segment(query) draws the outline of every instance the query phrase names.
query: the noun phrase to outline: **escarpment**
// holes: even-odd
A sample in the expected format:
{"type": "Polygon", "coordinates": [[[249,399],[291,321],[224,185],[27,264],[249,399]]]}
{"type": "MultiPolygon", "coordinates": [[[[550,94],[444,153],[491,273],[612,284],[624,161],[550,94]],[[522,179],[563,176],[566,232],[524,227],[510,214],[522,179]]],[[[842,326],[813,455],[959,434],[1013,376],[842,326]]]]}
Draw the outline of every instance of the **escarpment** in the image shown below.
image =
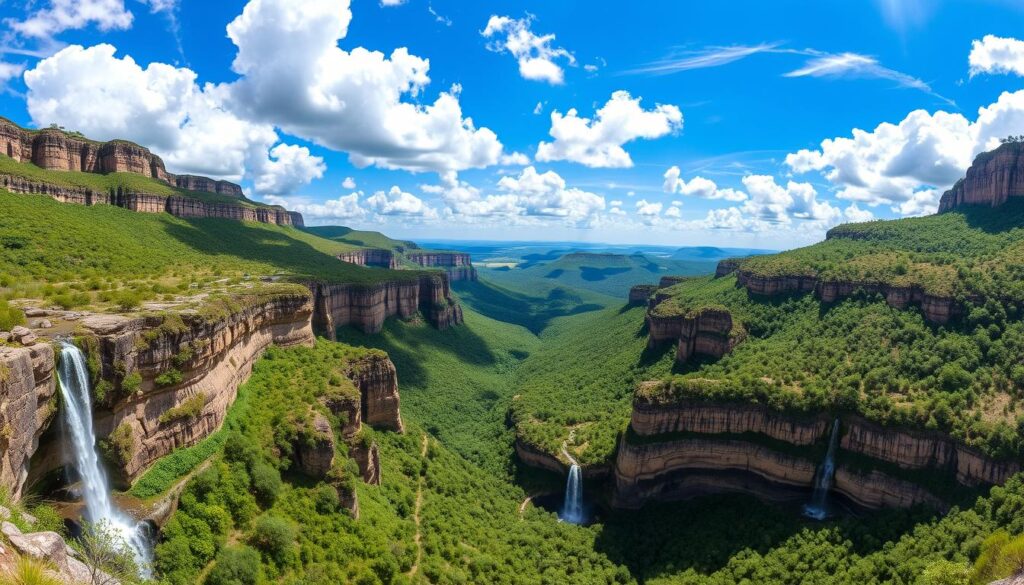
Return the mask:
{"type": "Polygon", "coordinates": [[[414,263],[426,268],[443,268],[447,273],[451,281],[477,281],[477,271],[472,265],[469,253],[447,252],[442,252],[426,250],[414,250],[406,252],[406,257],[414,263]]]}
{"type": "Polygon", "coordinates": [[[745,334],[740,327],[735,327],[730,312],[721,308],[703,308],[691,311],[678,311],[662,310],[664,304],[660,304],[648,311],[646,318],[649,338],[649,347],[655,347],[667,341],[677,342],[676,358],[677,362],[686,362],[698,355],[718,359],[725,355],[744,339],[745,334]]]}
{"type": "Polygon", "coordinates": [[[942,195],[939,205],[939,212],[946,212],[964,205],[982,205],[994,207],[1004,204],[1012,197],[1024,197],[1024,143],[1006,143],[993,151],[979,154],[968,169],[964,178],[960,180],[949,190],[942,195]]]}
{"type": "MultiPolygon", "coordinates": [[[[743,492],[768,500],[807,498],[814,484],[815,471],[822,462],[834,419],[824,414],[811,415],[789,414],[758,404],[704,402],[697,400],[666,400],[646,386],[637,392],[628,431],[622,436],[615,462],[614,505],[633,509],[648,501],[682,499],[710,493],[743,492]]],[[[968,486],[1000,484],[1021,468],[1015,460],[994,460],[939,433],[927,433],[898,428],[884,428],[852,414],[839,417],[839,438],[833,491],[859,506],[870,509],[924,505],[944,509],[949,504],[915,479],[913,472],[925,472],[936,477],[947,477],[950,484],[968,486]],[[851,458],[857,462],[856,467],[844,461],[851,458]]]]}
{"type": "Polygon", "coordinates": [[[26,347],[0,347],[0,485],[8,488],[12,497],[17,500],[22,496],[29,475],[31,458],[38,448],[40,437],[50,424],[57,410],[55,371],[55,351],[49,343],[42,342],[26,347]]]}
{"type": "Polygon", "coordinates": [[[311,326],[312,301],[309,295],[294,286],[296,291],[243,301],[245,306],[211,317],[185,313],[172,313],[150,317],[91,316],[82,320],[88,352],[97,365],[95,387],[105,389],[98,393],[94,423],[99,436],[108,438],[109,451],[125,483],[130,483],[155,461],[175,449],[194,444],[220,427],[241,383],[247,379],[255,362],[269,346],[313,345],[314,339],[311,326]]]}
{"type": "Polygon", "coordinates": [[[270,206],[250,206],[212,201],[181,195],[162,195],[131,191],[121,188],[110,191],[102,191],[85,187],[63,186],[0,173],[0,189],[19,194],[43,195],[64,203],[87,205],[107,204],[142,213],[165,213],[184,218],[215,218],[266,223],[280,225],[302,227],[304,223],[301,214],[270,206]]]}
{"type": "Polygon", "coordinates": [[[657,285],[642,284],[631,287],[628,296],[628,304],[647,304],[650,298],[659,288],[657,285]]]}
{"type": "Polygon", "coordinates": [[[364,248],[344,252],[338,255],[338,259],[344,262],[354,264],[361,266],[369,266],[392,269],[396,269],[399,267],[397,258],[394,253],[389,250],[380,249],[364,248]]]}
{"type": "Polygon", "coordinates": [[[43,170],[95,174],[126,173],[142,176],[179,190],[179,195],[148,192],[143,188],[127,189],[120,187],[103,190],[56,180],[51,181],[29,174],[24,176],[15,172],[0,172],[0,187],[13,193],[46,195],[63,202],[89,205],[110,204],[141,212],[166,212],[176,216],[192,218],[210,217],[298,226],[304,225],[301,214],[287,211],[280,207],[246,204],[241,187],[231,182],[188,174],[178,175],[167,172],[162,159],[142,146],[123,140],[99,142],[56,128],[47,128],[35,131],[23,128],[4,118],[0,118],[0,154],[20,163],[30,163],[43,170]],[[203,200],[201,193],[226,197],[229,201],[203,200]],[[189,192],[199,196],[188,196],[189,192]]]}
{"type": "Polygon", "coordinates": [[[447,274],[436,273],[372,284],[341,284],[309,283],[315,305],[314,328],[332,339],[336,339],[336,327],[352,325],[367,333],[375,333],[380,331],[386,318],[396,316],[407,319],[419,312],[435,327],[443,329],[462,323],[462,308],[452,297],[447,274]]]}

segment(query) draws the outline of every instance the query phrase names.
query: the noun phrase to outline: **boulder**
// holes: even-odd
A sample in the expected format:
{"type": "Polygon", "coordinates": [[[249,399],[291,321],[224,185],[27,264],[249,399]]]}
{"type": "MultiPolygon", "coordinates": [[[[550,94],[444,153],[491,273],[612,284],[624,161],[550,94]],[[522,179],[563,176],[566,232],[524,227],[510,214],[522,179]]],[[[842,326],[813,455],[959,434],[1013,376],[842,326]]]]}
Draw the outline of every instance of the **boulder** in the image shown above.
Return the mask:
{"type": "Polygon", "coordinates": [[[39,338],[28,328],[21,326],[16,326],[11,331],[11,338],[15,341],[26,346],[34,344],[39,338]]]}

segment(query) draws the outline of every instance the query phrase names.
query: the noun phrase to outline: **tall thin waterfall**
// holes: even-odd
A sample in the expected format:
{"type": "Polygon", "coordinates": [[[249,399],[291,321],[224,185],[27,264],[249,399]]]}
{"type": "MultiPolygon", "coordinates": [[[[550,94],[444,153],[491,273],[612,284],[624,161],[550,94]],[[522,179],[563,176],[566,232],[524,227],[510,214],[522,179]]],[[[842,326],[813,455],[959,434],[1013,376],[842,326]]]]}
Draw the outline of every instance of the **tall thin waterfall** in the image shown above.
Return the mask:
{"type": "Polygon", "coordinates": [[[819,520],[825,519],[829,515],[828,496],[834,481],[835,467],[834,459],[839,437],[839,419],[837,418],[833,424],[825,459],[815,475],[814,489],[811,500],[804,508],[804,515],[819,520]]]}
{"type": "Polygon", "coordinates": [[[583,505],[583,483],[581,470],[576,460],[563,448],[563,452],[571,463],[566,486],[562,511],[559,517],[565,521],[574,524],[583,524],[586,520],[583,505]]]}
{"type": "Polygon", "coordinates": [[[145,524],[136,522],[115,506],[111,499],[108,480],[100,465],[93,426],[89,378],[84,354],[74,345],[66,342],[62,344],[58,373],[64,406],[65,420],[71,436],[76,468],[81,477],[86,520],[95,525],[102,524],[129,547],[144,576],[148,577],[152,559],[152,552],[145,524]]]}

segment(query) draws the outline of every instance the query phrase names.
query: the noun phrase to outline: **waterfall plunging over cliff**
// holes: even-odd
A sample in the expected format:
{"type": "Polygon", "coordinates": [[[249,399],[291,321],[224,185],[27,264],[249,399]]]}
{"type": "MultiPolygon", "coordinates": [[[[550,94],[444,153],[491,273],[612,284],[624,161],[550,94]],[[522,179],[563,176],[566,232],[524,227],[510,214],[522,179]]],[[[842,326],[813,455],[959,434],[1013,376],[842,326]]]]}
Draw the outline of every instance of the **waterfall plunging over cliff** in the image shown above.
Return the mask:
{"type": "Polygon", "coordinates": [[[64,408],[64,418],[71,437],[75,466],[81,478],[86,520],[94,525],[99,525],[110,531],[129,548],[142,572],[147,576],[152,560],[152,552],[145,524],[135,522],[115,506],[110,496],[110,489],[107,478],[100,465],[93,426],[89,378],[84,354],[74,344],[62,343],[58,373],[64,408]]]}
{"type": "Polygon", "coordinates": [[[571,464],[567,480],[562,511],[559,516],[561,520],[574,524],[581,524],[585,523],[586,519],[583,507],[583,488],[582,473],[577,461],[573,458],[563,446],[563,454],[570,460],[571,464]]]}
{"type": "Polygon", "coordinates": [[[811,500],[804,508],[804,515],[817,520],[823,520],[829,515],[828,496],[833,483],[835,472],[834,456],[838,443],[840,422],[837,417],[833,425],[825,458],[815,477],[814,489],[811,500]]]}

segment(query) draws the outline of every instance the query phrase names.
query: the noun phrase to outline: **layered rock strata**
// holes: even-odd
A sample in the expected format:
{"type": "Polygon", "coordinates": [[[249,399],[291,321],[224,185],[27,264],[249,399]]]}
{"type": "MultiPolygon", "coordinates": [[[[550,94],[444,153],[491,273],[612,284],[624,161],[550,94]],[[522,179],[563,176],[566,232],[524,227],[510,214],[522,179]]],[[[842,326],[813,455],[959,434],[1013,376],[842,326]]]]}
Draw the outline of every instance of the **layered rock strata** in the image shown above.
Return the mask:
{"type": "Polygon", "coordinates": [[[143,213],[166,213],[185,218],[217,218],[302,227],[304,223],[301,214],[278,207],[250,206],[211,201],[179,195],[161,195],[133,192],[120,189],[113,192],[103,192],[83,187],[69,187],[25,179],[20,177],[0,174],[0,189],[19,194],[45,195],[61,202],[87,205],[108,204],[143,213]]]}
{"type": "Polygon", "coordinates": [[[685,363],[698,354],[716,359],[720,358],[729,352],[743,340],[742,332],[734,330],[731,314],[727,310],[706,308],[697,311],[666,315],[650,309],[646,317],[649,338],[648,347],[655,347],[667,341],[677,341],[676,361],[685,363]]]}
{"type": "Polygon", "coordinates": [[[315,305],[314,326],[316,330],[332,339],[336,339],[336,329],[341,326],[352,325],[367,333],[377,333],[382,329],[385,319],[392,316],[408,319],[420,311],[430,323],[441,330],[462,323],[462,308],[452,297],[447,275],[436,273],[395,281],[372,284],[336,284],[310,283],[309,287],[313,294],[315,305]]]}
{"type": "Polygon", "coordinates": [[[399,265],[395,254],[389,250],[379,249],[364,248],[362,249],[357,249],[342,253],[337,256],[341,261],[362,266],[368,266],[392,269],[398,269],[399,265]]]}
{"type": "Polygon", "coordinates": [[[1001,146],[993,151],[979,154],[967,171],[966,176],[941,196],[939,207],[939,213],[952,210],[964,205],[982,205],[994,207],[1004,204],[1012,197],[1024,197],[1024,143],[1010,143],[1001,146]]]}
{"type": "Polygon", "coordinates": [[[636,285],[630,288],[628,299],[628,304],[647,304],[651,297],[659,288],[658,285],[642,284],[640,285],[636,285]]]}
{"type": "Polygon", "coordinates": [[[20,162],[30,162],[42,169],[106,174],[119,172],[136,174],[159,180],[185,190],[220,194],[242,198],[242,188],[236,184],[193,175],[177,175],[167,172],[161,158],[142,146],[123,140],[99,142],[54,128],[50,128],[34,131],[23,128],[4,118],[0,118],[0,153],[20,162]]]}
{"type": "Polygon", "coordinates": [[[477,281],[477,273],[471,262],[471,258],[468,253],[425,251],[416,250],[406,252],[406,257],[412,262],[427,268],[442,268],[447,272],[451,281],[477,281]]]}
{"type": "Polygon", "coordinates": [[[813,275],[765,276],[740,268],[736,272],[738,285],[744,287],[752,294],[769,297],[791,294],[815,293],[822,302],[831,303],[851,296],[858,291],[882,294],[890,306],[900,309],[905,309],[912,305],[919,306],[926,320],[936,324],[944,324],[961,313],[961,306],[952,298],[926,293],[921,286],[903,286],[871,281],[824,281],[813,275]]]}
{"type": "Polygon", "coordinates": [[[49,343],[37,343],[28,347],[0,347],[0,484],[8,489],[15,501],[22,496],[29,477],[31,459],[38,447],[40,437],[49,426],[57,410],[55,366],[55,351],[49,343]]]}
{"type": "MultiPolygon", "coordinates": [[[[637,392],[629,432],[623,435],[615,461],[615,492],[614,505],[633,509],[648,501],[686,498],[709,493],[741,492],[772,500],[808,497],[832,426],[830,418],[823,414],[815,416],[790,416],[760,405],[690,401],[660,403],[647,392],[637,392]]],[[[840,421],[840,437],[833,491],[859,506],[870,509],[924,505],[942,509],[948,505],[927,488],[890,471],[893,465],[906,469],[948,474],[950,481],[969,486],[999,484],[1021,469],[1016,461],[995,461],[938,433],[927,433],[882,427],[855,416],[843,416],[840,421]],[[856,469],[843,463],[844,454],[856,454],[863,463],[856,469]],[[878,467],[871,468],[870,461],[878,461],[878,467]]]]}
{"type": "Polygon", "coordinates": [[[95,409],[94,424],[99,437],[117,437],[120,447],[117,457],[123,482],[131,482],[155,461],[175,449],[192,445],[219,428],[230,405],[234,402],[239,385],[248,378],[255,362],[271,344],[283,347],[314,344],[311,324],[312,303],[309,294],[280,294],[250,303],[219,318],[208,319],[188,314],[133,318],[114,316],[93,316],[82,319],[82,325],[96,340],[95,350],[100,379],[114,381],[120,389],[95,409]],[[201,400],[201,405],[193,412],[180,411],[181,416],[167,416],[191,401],[201,400]],[[125,380],[136,379],[134,392],[126,395],[125,380]]]}

